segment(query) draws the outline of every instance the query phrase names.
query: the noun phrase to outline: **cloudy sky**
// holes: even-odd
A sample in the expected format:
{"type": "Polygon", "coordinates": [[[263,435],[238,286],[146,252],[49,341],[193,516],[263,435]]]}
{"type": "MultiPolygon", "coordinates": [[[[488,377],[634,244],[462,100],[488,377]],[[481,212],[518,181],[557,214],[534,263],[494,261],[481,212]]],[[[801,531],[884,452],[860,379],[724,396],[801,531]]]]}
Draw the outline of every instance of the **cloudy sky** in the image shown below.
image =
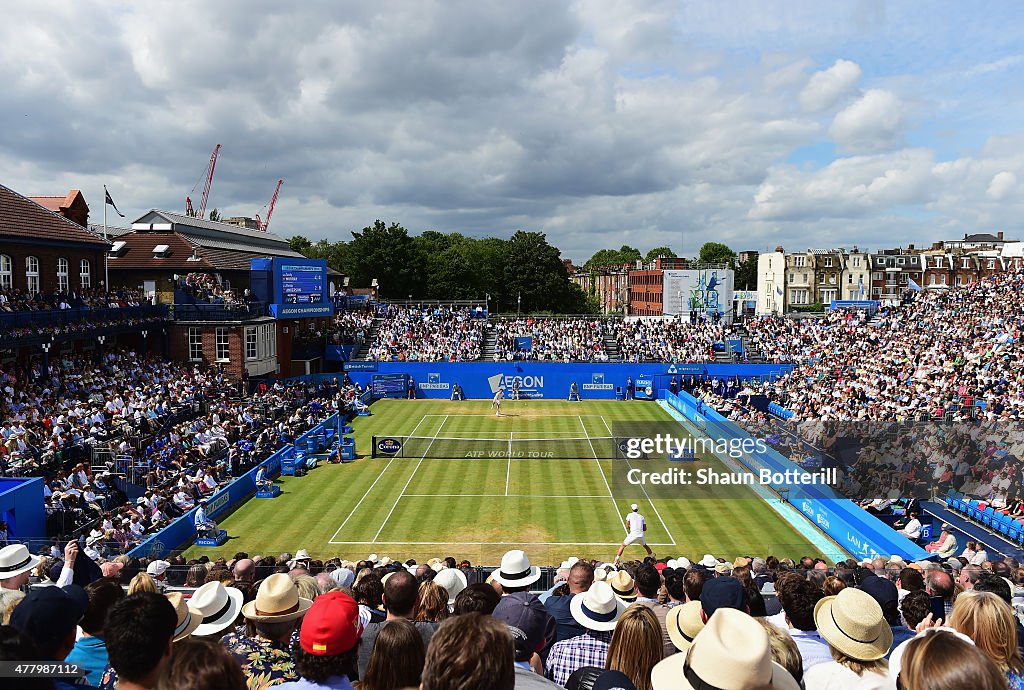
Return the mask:
{"type": "Polygon", "coordinates": [[[692,253],[704,240],[717,239],[741,250],[861,244],[872,249],[999,229],[1024,240],[1024,7],[1018,2],[897,2],[588,0],[308,2],[252,0],[185,1],[5,0],[0,35],[0,182],[24,194],[53,194],[81,187],[99,220],[103,183],[130,220],[152,207],[183,211],[185,197],[200,179],[214,144],[223,144],[209,204],[227,215],[253,215],[267,204],[279,176],[285,181],[270,229],[281,234],[342,239],[377,218],[402,223],[415,233],[428,229],[508,236],[518,228],[545,231],[567,256],[580,261],[598,248],[629,243],[644,249],[663,244],[692,253]]]}

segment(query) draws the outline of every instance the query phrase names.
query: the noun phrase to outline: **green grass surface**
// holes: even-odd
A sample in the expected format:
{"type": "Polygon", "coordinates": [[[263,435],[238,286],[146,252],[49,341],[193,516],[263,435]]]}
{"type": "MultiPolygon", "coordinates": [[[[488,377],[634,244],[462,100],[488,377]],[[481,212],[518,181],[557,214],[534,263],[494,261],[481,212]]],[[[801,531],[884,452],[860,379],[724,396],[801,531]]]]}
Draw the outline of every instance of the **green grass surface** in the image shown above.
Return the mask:
{"type": "MultiPolygon", "coordinates": [[[[491,415],[488,401],[465,402],[384,400],[372,405],[373,415],[354,421],[358,461],[342,465],[321,465],[304,477],[280,477],[282,495],[275,499],[252,499],[220,522],[232,539],[217,549],[189,548],[185,555],[231,556],[237,551],[272,554],[305,548],[318,557],[364,558],[372,552],[400,559],[451,555],[484,564],[497,564],[505,550],[523,547],[536,563],[556,564],[571,555],[610,560],[624,536],[622,517],[635,500],[648,522],[647,540],[657,554],[699,559],[705,552],[724,557],[774,554],[782,558],[818,554],[798,532],[752,492],[733,498],[714,497],[656,498],[613,495],[613,460],[596,460],[590,439],[610,436],[616,422],[661,422],[685,433],[656,403],[604,401],[506,401],[502,418],[491,415]],[[578,438],[562,445],[570,451],[552,459],[494,457],[468,458],[452,438],[495,438],[494,448],[507,448],[505,438],[578,438]],[[426,436],[413,457],[369,457],[373,435],[426,436]],[[434,457],[438,452],[459,457],[434,457]]],[[[624,557],[638,557],[644,553],[640,546],[629,546],[624,557]]]]}

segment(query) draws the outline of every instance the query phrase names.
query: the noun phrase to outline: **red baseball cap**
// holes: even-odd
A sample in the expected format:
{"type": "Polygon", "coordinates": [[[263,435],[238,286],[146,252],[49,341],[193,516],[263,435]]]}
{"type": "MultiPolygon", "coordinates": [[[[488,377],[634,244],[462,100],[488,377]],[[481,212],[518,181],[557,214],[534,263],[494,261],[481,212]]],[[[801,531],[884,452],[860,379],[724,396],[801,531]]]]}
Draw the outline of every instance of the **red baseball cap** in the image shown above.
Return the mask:
{"type": "Polygon", "coordinates": [[[359,607],[353,598],[339,591],[332,591],[317,597],[303,619],[300,631],[300,646],[307,653],[320,656],[333,656],[349,651],[355,646],[363,632],[363,628],[359,618],[359,607]]]}

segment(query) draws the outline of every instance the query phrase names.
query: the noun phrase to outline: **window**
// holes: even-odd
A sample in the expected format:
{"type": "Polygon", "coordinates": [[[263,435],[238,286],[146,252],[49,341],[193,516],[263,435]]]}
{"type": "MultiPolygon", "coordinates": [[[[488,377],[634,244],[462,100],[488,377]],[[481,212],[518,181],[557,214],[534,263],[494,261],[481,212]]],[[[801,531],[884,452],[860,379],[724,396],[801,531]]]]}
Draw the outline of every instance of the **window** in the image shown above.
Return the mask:
{"type": "Polygon", "coordinates": [[[245,330],[245,356],[246,360],[253,360],[257,359],[257,331],[256,327],[247,327],[245,330]]]}
{"type": "Polygon", "coordinates": [[[825,257],[824,260],[824,266],[828,268],[834,267],[833,266],[833,261],[832,257],[825,257]]]}
{"type": "Polygon", "coordinates": [[[31,256],[26,257],[26,284],[27,290],[30,294],[39,293],[40,291],[39,261],[37,257],[31,256]]]}
{"type": "Polygon", "coordinates": [[[230,361],[230,351],[228,333],[227,327],[218,327],[216,330],[215,352],[216,356],[216,361],[221,362],[225,362],[230,361]]]}
{"type": "Polygon", "coordinates": [[[803,284],[807,285],[809,281],[809,275],[805,272],[802,276],[803,280],[803,284]]]}
{"type": "Polygon", "coordinates": [[[13,285],[13,263],[10,255],[0,254],[0,288],[10,289],[13,285]]]}
{"type": "Polygon", "coordinates": [[[861,266],[861,257],[857,256],[858,257],[853,257],[852,262],[854,268],[860,268],[861,266]]]}
{"type": "Polygon", "coordinates": [[[64,293],[68,292],[69,284],[68,276],[69,272],[69,264],[68,259],[61,257],[57,259],[57,283],[58,291],[64,293]]]}
{"type": "Polygon", "coordinates": [[[202,333],[200,328],[194,327],[188,328],[188,337],[189,357],[190,361],[202,361],[202,333]]]}
{"type": "Polygon", "coordinates": [[[805,267],[805,256],[799,255],[794,257],[795,267],[805,267]]]}
{"type": "Polygon", "coordinates": [[[993,259],[989,259],[987,265],[988,270],[991,270],[995,268],[995,260],[993,259]]]}
{"type": "Polygon", "coordinates": [[[245,360],[262,360],[276,357],[276,332],[274,323],[245,328],[245,360]]]}
{"type": "Polygon", "coordinates": [[[91,287],[91,265],[88,259],[82,259],[80,263],[80,285],[83,289],[91,287]]]}
{"type": "Polygon", "coordinates": [[[899,257],[897,260],[897,264],[901,266],[905,265],[906,261],[904,257],[899,257]]]}
{"type": "Polygon", "coordinates": [[[969,269],[970,267],[970,259],[966,257],[964,257],[961,261],[961,267],[964,269],[969,269]]]}
{"type": "Polygon", "coordinates": [[[836,275],[834,274],[830,274],[828,278],[828,280],[829,284],[834,285],[836,284],[836,275]]]}

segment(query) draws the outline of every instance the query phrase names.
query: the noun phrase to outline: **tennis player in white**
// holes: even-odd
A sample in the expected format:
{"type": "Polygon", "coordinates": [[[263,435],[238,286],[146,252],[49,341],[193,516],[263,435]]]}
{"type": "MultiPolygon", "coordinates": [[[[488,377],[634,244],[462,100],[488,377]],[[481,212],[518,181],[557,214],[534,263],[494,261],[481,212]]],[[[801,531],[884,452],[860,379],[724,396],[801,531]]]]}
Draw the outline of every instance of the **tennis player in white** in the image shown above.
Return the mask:
{"type": "Polygon", "coordinates": [[[496,392],[492,401],[491,408],[496,408],[495,416],[501,416],[501,403],[504,396],[504,388],[499,388],[497,392],[496,392]]]}
{"type": "Polygon", "coordinates": [[[639,508],[637,504],[632,504],[630,513],[625,516],[625,520],[627,528],[627,535],[616,555],[614,562],[618,563],[626,547],[631,544],[638,543],[644,547],[648,555],[654,555],[653,550],[646,544],[645,534],[647,527],[644,517],[638,513],[639,508]]]}

